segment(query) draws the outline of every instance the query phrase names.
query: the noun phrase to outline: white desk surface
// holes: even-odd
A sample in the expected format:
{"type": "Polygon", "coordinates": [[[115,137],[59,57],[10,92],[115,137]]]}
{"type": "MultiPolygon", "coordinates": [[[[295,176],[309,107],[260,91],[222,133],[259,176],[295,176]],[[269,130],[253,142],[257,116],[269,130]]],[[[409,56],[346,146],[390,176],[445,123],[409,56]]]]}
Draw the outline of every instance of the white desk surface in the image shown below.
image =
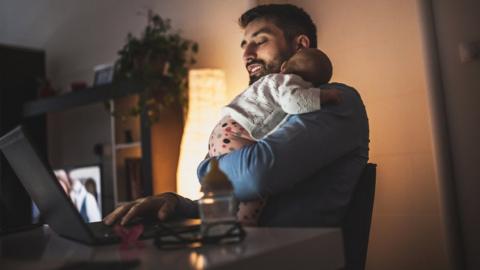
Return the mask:
{"type": "Polygon", "coordinates": [[[57,235],[45,225],[30,231],[7,235],[0,237],[0,269],[104,269],[108,270],[121,269],[256,269],[341,269],[344,264],[342,234],[340,228],[246,228],[247,235],[243,242],[225,245],[208,245],[194,249],[162,250],[157,249],[151,240],[143,240],[143,247],[136,247],[128,249],[121,249],[119,245],[99,246],[89,246],[65,239],[57,235]],[[127,262],[133,260],[139,261],[135,267],[129,267],[127,262]]]}

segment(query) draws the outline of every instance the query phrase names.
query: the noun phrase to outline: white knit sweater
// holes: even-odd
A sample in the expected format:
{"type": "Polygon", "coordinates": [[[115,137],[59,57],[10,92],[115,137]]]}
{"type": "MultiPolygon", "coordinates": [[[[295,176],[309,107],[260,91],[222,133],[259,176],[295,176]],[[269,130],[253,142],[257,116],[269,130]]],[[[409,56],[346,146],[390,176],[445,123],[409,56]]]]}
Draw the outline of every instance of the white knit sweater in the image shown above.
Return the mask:
{"type": "Polygon", "coordinates": [[[315,87],[309,82],[303,80],[300,76],[292,74],[279,74],[275,73],[264,76],[250,86],[239,95],[229,104],[222,109],[222,116],[230,116],[247,130],[254,139],[258,140],[272,132],[285,120],[288,114],[300,114],[315,111],[320,109],[320,89],[315,87]]]}

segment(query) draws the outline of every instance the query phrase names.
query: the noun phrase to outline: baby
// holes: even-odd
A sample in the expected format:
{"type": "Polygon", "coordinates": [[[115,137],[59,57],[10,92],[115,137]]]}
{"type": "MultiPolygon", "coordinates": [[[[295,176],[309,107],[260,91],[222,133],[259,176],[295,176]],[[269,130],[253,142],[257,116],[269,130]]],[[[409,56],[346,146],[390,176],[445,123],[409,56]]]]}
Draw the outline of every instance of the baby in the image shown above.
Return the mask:
{"type": "MultiPolygon", "coordinates": [[[[263,138],[278,128],[289,114],[300,114],[320,110],[321,104],[338,103],[340,99],[340,90],[333,89],[323,90],[317,87],[328,82],[332,74],[332,66],[330,61],[324,53],[317,49],[310,48],[300,50],[282,64],[280,73],[266,75],[251,85],[239,95],[229,104],[222,109],[222,118],[213,130],[209,140],[209,157],[222,155],[241,148],[263,138]]],[[[237,214],[238,220],[245,225],[255,226],[261,210],[265,204],[265,199],[246,202],[240,202],[237,214]]]]}

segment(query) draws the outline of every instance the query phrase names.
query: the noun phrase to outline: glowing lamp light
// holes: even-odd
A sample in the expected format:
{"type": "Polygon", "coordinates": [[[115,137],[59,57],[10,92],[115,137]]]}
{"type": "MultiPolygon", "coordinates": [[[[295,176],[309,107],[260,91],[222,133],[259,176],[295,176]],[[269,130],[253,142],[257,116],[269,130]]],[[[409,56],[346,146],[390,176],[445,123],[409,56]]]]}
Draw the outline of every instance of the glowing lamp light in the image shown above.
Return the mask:
{"type": "Polygon", "coordinates": [[[217,122],[220,120],[220,108],[226,104],[227,96],[225,82],[225,74],[222,70],[214,69],[197,69],[189,71],[189,97],[188,112],[184,129],[180,151],[180,155],[177,173],[177,192],[181,195],[191,199],[198,199],[203,195],[200,191],[200,185],[197,177],[196,170],[198,165],[205,157],[208,152],[208,140],[212,130],[217,122]]]}

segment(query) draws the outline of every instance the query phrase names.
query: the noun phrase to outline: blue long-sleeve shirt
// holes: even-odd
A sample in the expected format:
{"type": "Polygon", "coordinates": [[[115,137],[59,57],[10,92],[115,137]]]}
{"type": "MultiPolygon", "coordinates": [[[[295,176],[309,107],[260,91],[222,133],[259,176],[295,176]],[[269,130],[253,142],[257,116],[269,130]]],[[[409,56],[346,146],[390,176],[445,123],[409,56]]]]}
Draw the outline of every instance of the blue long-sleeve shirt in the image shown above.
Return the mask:
{"type": "MultiPolygon", "coordinates": [[[[356,183],[368,160],[368,151],[369,135],[368,120],[362,100],[354,89],[343,84],[335,83],[322,86],[322,88],[336,88],[342,91],[342,103],[322,105],[321,110],[310,113],[289,116],[286,122],[273,133],[251,145],[218,157],[220,169],[229,177],[234,187],[235,196],[241,201],[263,198],[268,195],[268,199],[259,220],[259,226],[336,226],[340,224],[356,183]]],[[[200,162],[197,173],[200,180],[204,177],[209,167],[210,158],[200,162]]],[[[195,209],[191,204],[188,208],[195,209]]]]}

